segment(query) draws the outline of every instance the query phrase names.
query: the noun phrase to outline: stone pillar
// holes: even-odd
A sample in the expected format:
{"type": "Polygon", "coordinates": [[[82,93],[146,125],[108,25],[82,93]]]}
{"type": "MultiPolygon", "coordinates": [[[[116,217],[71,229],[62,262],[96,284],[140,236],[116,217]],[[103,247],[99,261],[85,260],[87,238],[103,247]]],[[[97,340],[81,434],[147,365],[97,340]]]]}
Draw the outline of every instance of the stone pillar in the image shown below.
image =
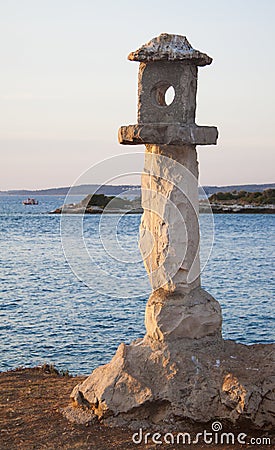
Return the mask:
{"type": "Polygon", "coordinates": [[[199,229],[198,170],[196,144],[204,145],[216,144],[218,133],[216,127],[196,126],[195,121],[198,66],[210,64],[212,60],[209,56],[193,49],[184,36],[163,34],[129,55],[128,59],[140,62],[138,85],[138,121],[136,125],[122,126],[119,132],[119,143],[136,145],[145,144],[146,148],[144,174],[142,176],[142,204],[144,211],[140,228],[140,247],[153,291],[146,308],[145,320],[147,335],[158,340],[185,338],[198,338],[221,333],[221,313],[219,305],[212,297],[200,288],[199,229]],[[166,99],[166,91],[170,88],[174,89],[174,97],[170,105],[166,99]]]}
{"type": "Polygon", "coordinates": [[[108,364],[96,368],[86,380],[75,387],[71,395],[73,403],[65,412],[69,420],[86,423],[96,420],[115,426],[129,425],[135,430],[156,425],[162,430],[170,426],[172,431],[181,429],[186,420],[206,422],[226,419],[232,421],[245,420],[258,427],[274,427],[274,362],[272,358],[273,345],[257,345],[247,346],[230,341],[224,341],[221,336],[221,313],[219,303],[200,287],[198,204],[198,171],[196,145],[215,144],[218,130],[214,127],[200,127],[195,124],[197,66],[211,64],[211,58],[191,47],[184,36],[162,34],[129,56],[130,60],[140,60],[138,124],[119,128],[119,139],[122,144],[146,144],[144,172],[142,178],[142,201],[144,209],[140,230],[140,246],[153,291],[147,304],[145,318],[147,335],[129,344],[120,344],[115,355],[108,364]],[[175,91],[174,101],[168,106],[165,95],[166,91],[171,85],[175,91]]]}
{"type": "Polygon", "coordinates": [[[177,146],[173,145],[155,145],[147,144],[146,148],[144,172],[142,176],[142,204],[144,211],[141,221],[140,232],[140,248],[143,256],[144,262],[153,290],[161,288],[168,292],[173,292],[177,289],[187,292],[200,285],[199,238],[199,226],[198,217],[199,213],[198,190],[198,166],[196,149],[194,145],[177,146]]]}

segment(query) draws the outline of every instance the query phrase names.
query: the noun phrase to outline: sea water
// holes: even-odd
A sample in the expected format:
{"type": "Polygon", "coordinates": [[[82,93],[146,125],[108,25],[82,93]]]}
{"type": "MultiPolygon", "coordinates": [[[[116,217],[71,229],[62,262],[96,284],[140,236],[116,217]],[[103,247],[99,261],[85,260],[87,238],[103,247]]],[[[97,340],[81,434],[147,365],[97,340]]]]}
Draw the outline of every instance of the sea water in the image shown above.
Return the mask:
{"type": "MultiPolygon", "coordinates": [[[[60,230],[60,215],[47,214],[64,203],[64,196],[38,196],[39,206],[22,206],[23,196],[0,196],[0,371],[49,363],[75,374],[88,374],[97,366],[108,362],[121,342],[128,343],[144,334],[144,311],[150,288],[144,267],[138,251],[138,234],[140,215],[127,215],[120,218],[110,215],[105,217],[104,227],[100,230],[101,217],[97,215],[84,216],[83,225],[83,235],[92,261],[88,268],[70,261],[63,252],[60,230]],[[116,257],[111,253],[114,249],[122,254],[116,257]]],[[[202,273],[202,286],[221,303],[223,314],[223,337],[247,344],[274,342],[274,309],[273,302],[275,287],[273,267],[274,259],[274,237],[275,215],[253,214],[243,215],[221,214],[214,216],[213,248],[202,273]]],[[[72,215],[65,219],[72,230],[71,240],[73,246],[76,218],[72,215]]],[[[200,217],[202,230],[208,227],[206,215],[200,217]]]]}

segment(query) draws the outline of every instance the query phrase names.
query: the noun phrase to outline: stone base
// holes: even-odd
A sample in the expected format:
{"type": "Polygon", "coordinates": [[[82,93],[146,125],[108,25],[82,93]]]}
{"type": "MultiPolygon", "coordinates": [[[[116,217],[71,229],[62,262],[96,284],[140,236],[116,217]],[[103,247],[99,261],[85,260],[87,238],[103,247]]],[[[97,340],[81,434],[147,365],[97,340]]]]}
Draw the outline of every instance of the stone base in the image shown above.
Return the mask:
{"type": "Polygon", "coordinates": [[[170,342],[183,338],[196,339],[200,339],[207,336],[212,336],[221,337],[222,317],[220,305],[211,295],[201,288],[198,287],[189,291],[185,291],[178,288],[175,292],[169,293],[162,288],[152,293],[146,306],[145,319],[145,323],[148,336],[156,340],[170,342]]]}
{"type": "Polygon", "coordinates": [[[164,429],[169,429],[180,425],[184,419],[202,423],[214,420],[229,420],[237,423],[243,419],[249,420],[251,425],[263,429],[270,429],[274,423],[274,389],[275,381],[272,375],[274,368],[272,358],[273,344],[247,346],[230,341],[225,341],[220,338],[208,336],[200,339],[179,339],[171,343],[155,341],[147,336],[128,345],[121,344],[111,362],[96,369],[85,381],[74,388],[71,397],[74,405],[89,410],[103,423],[116,426],[127,425],[134,428],[139,427],[160,426],[164,429]]]}

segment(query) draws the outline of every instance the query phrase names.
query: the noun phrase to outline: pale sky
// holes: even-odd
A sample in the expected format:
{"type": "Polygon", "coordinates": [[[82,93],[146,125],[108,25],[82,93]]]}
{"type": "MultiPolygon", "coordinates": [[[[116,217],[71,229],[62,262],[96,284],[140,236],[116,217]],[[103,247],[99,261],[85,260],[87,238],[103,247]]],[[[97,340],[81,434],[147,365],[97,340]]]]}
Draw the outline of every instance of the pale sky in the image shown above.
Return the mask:
{"type": "MultiPolygon", "coordinates": [[[[199,86],[197,100],[197,124],[202,125],[216,125],[219,130],[218,146],[198,147],[201,184],[218,185],[274,182],[275,102],[275,60],[274,56],[275,28],[275,0],[199,0],[192,2],[185,0],[164,1],[136,0],[97,1],[89,0],[0,0],[0,153],[1,157],[0,176],[0,190],[25,188],[32,189],[71,185],[88,168],[105,158],[131,151],[142,151],[142,146],[135,147],[121,146],[117,143],[117,133],[119,126],[136,123],[138,63],[126,60],[128,53],[163,32],[185,35],[193,47],[210,55],[214,60],[211,65],[199,69],[199,86]]],[[[104,182],[104,174],[99,171],[95,183],[104,182]]]]}

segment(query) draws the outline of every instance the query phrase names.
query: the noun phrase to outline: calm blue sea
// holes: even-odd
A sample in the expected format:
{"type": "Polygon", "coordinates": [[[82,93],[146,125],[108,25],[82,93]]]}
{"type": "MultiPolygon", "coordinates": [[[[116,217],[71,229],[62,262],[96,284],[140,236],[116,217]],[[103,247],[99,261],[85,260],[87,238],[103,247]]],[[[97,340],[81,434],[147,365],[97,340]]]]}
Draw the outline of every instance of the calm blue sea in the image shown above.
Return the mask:
{"type": "MultiPolygon", "coordinates": [[[[60,234],[60,216],[47,213],[62,204],[65,197],[49,196],[39,196],[39,206],[22,206],[22,196],[0,196],[0,372],[20,366],[32,366],[51,362],[61,369],[67,369],[72,373],[87,374],[98,365],[109,361],[120,342],[128,343],[144,334],[143,316],[149,290],[149,286],[142,262],[138,258],[137,238],[140,219],[139,215],[124,216],[114,227],[115,215],[105,219],[102,242],[98,230],[100,216],[86,216],[84,220],[84,234],[89,232],[88,246],[94,262],[84,277],[89,277],[89,288],[81,280],[81,266],[76,270],[77,276],[71,269],[63,253],[60,234]],[[132,252],[134,264],[121,257],[119,262],[108,253],[114,244],[114,234],[120,246],[128,255],[132,252]]],[[[274,237],[275,215],[216,215],[214,244],[210,258],[202,274],[202,284],[223,306],[223,334],[225,338],[230,338],[246,344],[274,342],[274,309],[273,302],[275,287],[273,267],[274,257],[274,237]]],[[[71,221],[72,241],[76,218],[70,215],[66,222],[71,221]]],[[[206,218],[202,215],[202,229],[206,218]]]]}

